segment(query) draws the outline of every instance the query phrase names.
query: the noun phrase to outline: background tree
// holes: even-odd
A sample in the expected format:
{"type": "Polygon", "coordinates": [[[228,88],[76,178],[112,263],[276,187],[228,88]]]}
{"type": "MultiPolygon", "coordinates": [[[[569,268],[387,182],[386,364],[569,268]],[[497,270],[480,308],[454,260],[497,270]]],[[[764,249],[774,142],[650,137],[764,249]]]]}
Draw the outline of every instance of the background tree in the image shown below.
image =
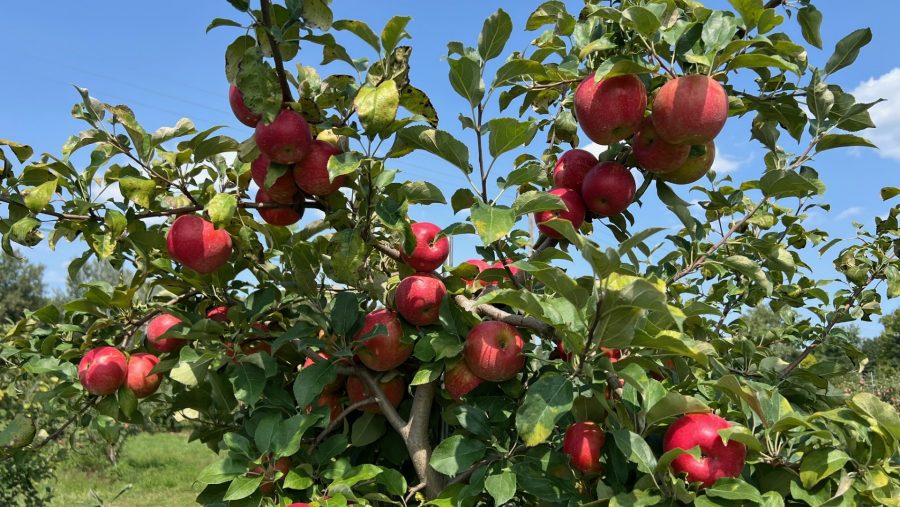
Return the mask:
{"type": "Polygon", "coordinates": [[[42,306],[46,303],[43,280],[43,267],[39,265],[33,265],[24,259],[4,253],[0,253],[0,323],[14,322],[22,318],[27,310],[33,310],[42,306]]]}

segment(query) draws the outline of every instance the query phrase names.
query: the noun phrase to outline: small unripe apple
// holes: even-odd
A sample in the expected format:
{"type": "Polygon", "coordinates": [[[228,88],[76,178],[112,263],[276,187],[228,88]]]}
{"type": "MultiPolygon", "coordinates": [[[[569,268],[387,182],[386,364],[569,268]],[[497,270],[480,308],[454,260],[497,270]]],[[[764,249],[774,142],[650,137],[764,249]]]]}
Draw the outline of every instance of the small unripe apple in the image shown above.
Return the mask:
{"type": "Polygon", "coordinates": [[[172,224],[167,235],[167,249],[172,259],[202,274],[207,274],[216,271],[229,260],[232,250],[232,241],[228,232],[223,229],[215,229],[212,223],[196,215],[181,215],[172,224]]]}
{"type": "Polygon", "coordinates": [[[127,373],[127,361],[125,355],[115,347],[105,346],[89,350],[80,361],[77,370],[78,378],[83,387],[90,393],[96,395],[107,395],[115,393],[125,381],[127,373]]]}
{"type": "Polygon", "coordinates": [[[253,180],[261,190],[265,190],[268,195],[276,202],[287,204],[291,204],[295,202],[297,198],[298,190],[293,178],[292,170],[288,168],[285,173],[278,177],[270,187],[266,188],[265,181],[267,177],[270,166],[270,161],[265,155],[261,154],[251,163],[251,175],[253,180]]]}
{"type": "Polygon", "coordinates": [[[125,383],[128,388],[133,392],[137,398],[144,398],[154,394],[157,390],[162,380],[161,374],[150,374],[150,372],[160,361],[158,357],[152,354],[144,353],[135,353],[130,356],[127,363],[127,373],[125,383]]]}
{"type": "Polygon", "coordinates": [[[295,184],[305,193],[318,196],[326,196],[336,191],[344,184],[346,177],[342,175],[331,181],[327,167],[330,158],[341,153],[340,149],[327,142],[317,140],[312,143],[309,153],[293,167],[293,177],[295,184]]]}
{"type": "MultiPolygon", "coordinates": [[[[404,396],[406,389],[406,382],[402,375],[397,375],[386,381],[376,380],[379,384],[389,404],[395,408],[398,407],[404,396]]],[[[356,403],[373,397],[366,385],[361,379],[355,376],[348,377],[346,386],[348,397],[351,403],[356,403]]],[[[361,408],[362,411],[376,413],[382,413],[380,406],[376,403],[372,403],[361,408]]]]}
{"type": "Polygon", "coordinates": [[[254,113],[245,103],[241,92],[236,85],[231,84],[229,90],[229,102],[232,110],[237,119],[243,124],[250,127],[255,127],[262,116],[254,113]]]}
{"type": "Polygon", "coordinates": [[[671,463],[672,471],[676,474],[686,474],[689,482],[700,482],[704,488],[710,487],[719,479],[725,477],[738,477],[743,470],[746,454],[746,447],[738,441],[730,440],[727,445],[723,443],[719,430],[731,427],[729,422],[715,414],[709,413],[688,414],[675,421],[667,430],[663,440],[663,452],[678,448],[689,450],[699,445],[701,456],[699,460],[688,454],[679,455],[671,463]]]}
{"type": "Polygon", "coordinates": [[[681,184],[687,184],[695,182],[705,176],[712,166],[715,159],[716,150],[714,142],[710,141],[704,145],[699,145],[691,146],[688,158],[684,164],[680,167],[671,172],[659,175],[659,178],[670,183],[681,184]]]}
{"type": "Polygon", "coordinates": [[[563,450],[570,458],[572,466],[583,473],[599,473],[602,469],[600,459],[605,440],[605,433],[595,422],[586,421],[575,423],[568,428],[565,434],[563,444],[563,450]]]}
{"type": "Polygon", "coordinates": [[[643,82],[635,75],[624,75],[595,81],[594,74],[590,74],[581,82],[576,90],[574,102],[576,119],[584,132],[591,140],[602,145],[608,145],[630,137],[638,128],[643,119],[647,104],[647,93],[643,82]]]}
{"type": "Polygon", "coordinates": [[[579,149],[572,149],[562,154],[555,165],[553,172],[554,186],[560,188],[568,188],[576,191],[580,191],[584,177],[589,170],[599,163],[596,157],[591,153],[585,150],[579,149]]]}
{"type": "Polygon", "coordinates": [[[565,210],[542,211],[535,213],[535,222],[538,226],[539,231],[549,237],[557,239],[563,238],[562,234],[547,225],[543,222],[556,218],[568,220],[577,231],[584,222],[585,214],[585,208],[580,194],[574,190],[567,188],[556,188],[547,193],[560,197],[566,207],[565,210]]]}
{"type": "MultiPolygon", "coordinates": [[[[267,223],[278,226],[287,226],[297,223],[302,217],[304,209],[302,205],[297,205],[292,207],[256,208],[260,215],[267,223]]],[[[261,188],[256,192],[255,203],[262,204],[274,202],[265,190],[261,188]]]]}
{"type": "Polygon", "coordinates": [[[601,217],[609,217],[622,212],[633,202],[636,191],[636,185],[633,175],[625,166],[616,162],[603,162],[589,171],[585,178],[582,186],[581,193],[586,208],[601,217]]]}
{"type": "Polygon", "coordinates": [[[634,156],[639,166],[648,171],[655,173],[665,173],[673,171],[680,167],[687,161],[690,150],[690,145],[673,144],[666,141],[658,135],[653,125],[651,118],[647,118],[631,142],[634,156]]]}
{"type": "Polygon", "coordinates": [[[449,255],[449,239],[445,236],[435,242],[435,238],[442,229],[436,225],[428,222],[418,222],[411,225],[412,232],[416,240],[415,248],[410,255],[406,255],[401,249],[401,259],[408,265],[417,271],[424,272],[434,271],[442,265],[449,255]]]}
{"type": "Polygon", "coordinates": [[[365,317],[363,326],[353,340],[358,340],[373,330],[380,324],[386,328],[386,333],[373,336],[361,344],[357,349],[357,355],[360,361],[369,368],[376,371],[387,371],[397,367],[406,361],[413,352],[414,344],[403,340],[403,329],[395,313],[384,308],[370,313],[365,317]]]}
{"type": "Polygon", "coordinates": [[[660,137],[673,144],[704,144],[714,139],[722,129],[728,117],[728,98],[725,90],[718,81],[703,75],[688,75],[671,80],[661,87],[654,100],[652,111],[652,117],[655,128],[660,137]]]}
{"type": "MultiPolygon", "coordinates": [[[[335,381],[323,387],[323,393],[327,393],[336,391],[342,387],[346,379],[345,375],[338,375],[335,381]]],[[[316,362],[308,356],[303,365],[303,368],[306,368],[314,364],[316,362]]],[[[315,352],[318,356],[324,359],[329,359],[330,355],[324,352],[315,352]]]]}
{"type": "Polygon", "coordinates": [[[464,360],[459,360],[445,370],[444,381],[445,387],[449,394],[457,401],[480,385],[484,381],[470,370],[464,360]]]}
{"type": "Polygon", "coordinates": [[[512,378],[521,371],[524,366],[525,358],[523,353],[524,341],[518,330],[509,324],[498,321],[484,321],[473,327],[467,335],[464,352],[464,358],[469,369],[472,373],[485,380],[496,382],[501,382],[512,378]]]}
{"type": "Polygon", "coordinates": [[[309,152],[312,142],[311,133],[307,122],[301,114],[289,109],[284,109],[278,114],[273,122],[269,124],[262,122],[258,123],[256,127],[255,141],[261,153],[265,155],[272,161],[283,164],[292,164],[300,161],[309,152]]]}
{"type": "Polygon", "coordinates": [[[147,340],[150,347],[161,353],[170,352],[175,352],[186,345],[188,341],[177,338],[160,338],[174,326],[182,323],[181,319],[170,314],[162,314],[150,320],[147,326],[146,331],[147,340]]]}
{"type": "Polygon", "coordinates": [[[417,273],[403,279],[397,287],[395,297],[395,303],[398,313],[408,322],[416,326],[427,326],[438,322],[441,302],[448,291],[441,279],[428,273],[417,273]]]}

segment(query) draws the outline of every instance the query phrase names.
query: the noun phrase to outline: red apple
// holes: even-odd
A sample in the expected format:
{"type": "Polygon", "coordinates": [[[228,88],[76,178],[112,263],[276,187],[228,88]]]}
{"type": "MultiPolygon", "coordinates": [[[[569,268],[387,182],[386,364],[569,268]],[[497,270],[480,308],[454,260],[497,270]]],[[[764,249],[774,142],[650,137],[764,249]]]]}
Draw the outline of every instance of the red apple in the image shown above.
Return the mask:
{"type": "Polygon", "coordinates": [[[341,153],[340,149],[325,141],[314,140],[308,154],[298,163],[294,166],[293,177],[295,184],[305,193],[318,196],[325,196],[336,191],[344,184],[346,177],[342,175],[332,181],[329,176],[327,165],[330,158],[341,153]]]}
{"type": "Polygon", "coordinates": [[[585,210],[583,201],[579,193],[568,188],[557,188],[547,192],[561,198],[566,208],[565,210],[542,211],[535,213],[535,223],[537,223],[539,231],[549,237],[557,239],[563,239],[562,234],[542,223],[555,218],[558,218],[570,221],[576,230],[583,224],[585,216],[585,210]]]}
{"type": "Polygon", "coordinates": [[[630,171],[623,165],[616,162],[603,162],[589,171],[584,180],[581,191],[585,206],[598,216],[605,217],[613,216],[625,210],[633,201],[636,190],[635,180],[630,171]]]}
{"type": "MultiPolygon", "coordinates": [[[[571,357],[571,353],[568,352],[565,348],[563,341],[557,339],[555,342],[556,348],[556,352],[555,350],[557,356],[564,361],[569,361],[571,357]]],[[[551,358],[553,358],[553,353],[551,353],[551,358]]]]}
{"type": "Polygon", "coordinates": [[[657,93],[653,103],[652,116],[656,131],[660,137],[673,144],[704,144],[713,140],[723,127],[728,115],[728,98],[725,90],[718,81],[703,75],[688,75],[668,81],[657,93]]]}
{"type": "Polygon", "coordinates": [[[172,223],[167,236],[167,247],[170,257],[174,260],[201,274],[207,274],[216,271],[229,260],[232,250],[232,241],[228,232],[223,229],[215,229],[212,223],[196,215],[181,215],[172,223]]]}
{"type": "Polygon", "coordinates": [[[445,285],[439,277],[426,273],[417,273],[403,279],[397,287],[395,297],[395,303],[398,313],[408,322],[416,326],[427,326],[437,322],[441,303],[447,292],[445,285]]]}
{"type": "Polygon", "coordinates": [[[208,310],[206,318],[212,320],[219,322],[228,322],[229,320],[227,315],[228,311],[228,306],[219,306],[208,310]]]}
{"type": "Polygon", "coordinates": [[[281,457],[275,461],[274,465],[268,465],[269,458],[264,458],[264,466],[257,466],[248,474],[254,476],[263,475],[264,478],[259,487],[260,492],[267,496],[272,495],[275,490],[275,484],[276,480],[283,481],[285,475],[290,471],[291,461],[288,457],[281,457]],[[280,477],[276,479],[277,472],[281,473],[280,477]]]}
{"type": "Polygon", "coordinates": [[[340,401],[340,397],[338,394],[331,392],[323,392],[315,402],[315,407],[311,405],[306,407],[306,412],[307,414],[311,413],[314,408],[322,407],[329,407],[329,421],[334,420],[342,413],[343,409],[340,401]]]}
{"type": "MultiPolygon", "coordinates": [[[[404,396],[406,389],[406,382],[402,376],[398,375],[387,381],[382,381],[378,380],[380,386],[391,406],[398,407],[404,396]]],[[[348,378],[346,386],[348,397],[351,403],[356,403],[373,397],[364,382],[358,377],[352,376],[348,378]]],[[[364,406],[361,410],[366,412],[381,413],[382,411],[377,403],[373,403],[364,406]]]]}
{"type": "Polygon", "coordinates": [[[107,395],[115,393],[125,381],[127,373],[127,361],[125,355],[115,347],[103,346],[89,350],[80,361],[77,371],[79,381],[88,392],[95,395],[107,395]]]}
{"type": "MultiPolygon", "coordinates": [[[[267,223],[278,226],[287,226],[297,223],[302,217],[304,209],[302,205],[297,205],[292,207],[256,208],[260,215],[267,223]]],[[[261,188],[256,192],[255,203],[261,204],[274,202],[266,191],[261,188]]]]}
{"type": "Polygon", "coordinates": [[[576,191],[580,191],[585,174],[598,163],[597,158],[591,153],[585,150],[579,149],[572,149],[562,154],[555,165],[553,172],[554,186],[560,188],[568,188],[576,191]]]}
{"type": "Polygon", "coordinates": [[[464,357],[468,367],[472,373],[485,380],[496,382],[501,382],[512,378],[524,368],[525,357],[523,353],[524,341],[518,330],[514,327],[506,323],[498,321],[484,321],[473,327],[467,336],[465,346],[464,357]]]}
{"type": "Polygon", "coordinates": [[[582,129],[591,140],[602,145],[608,145],[630,137],[638,128],[643,119],[647,103],[647,94],[645,86],[636,75],[624,75],[595,81],[594,74],[590,74],[579,84],[575,94],[575,116],[582,129]]]}
{"type": "Polygon", "coordinates": [[[175,338],[160,338],[174,326],[183,323],[179,318],[169,314],[162,314],[150,320],[147,326],[146,331],[147,340],[150,347],[161,353],[170,352],[175,352],[187,344],[186,340],[175,338]]]}
{"type": "Polygon", "coordinates": [[[162,380],[162,376],[158,374],[151,374],[149,373],[160,361],[158,357],[154,355],[146,353],[135,353],[130,356],[127,363],[127,373],[125,383],[128,388],[133,391],[137,398],[144,398],[154,394],[157,390],[162,380]]]}
{"type": "MultiPolygon", "coordinates": [[[[336,391],[342,387],[345,381],[346,377],[343,375],[338,375],[335,381],[323,387],[323,393],[328,393],[336,391]]],[[[303,368],[309,367],[316,362],[311,358],[307,357],[303,365],[303,368]]],[[[315,352],[318,356],[324,359],[329,359],[330,355],[324,352],[315,352]]]]}
{"type": "Polygon", "coordinates": [[[300,161],[310,150],[312,139],[308,124],[302,115],[290,109],[284,109],[278,114],[273,122],[269,124],[260,121],[256,127],[255,140],[260,152],[265,155],[272,161],[283,164],[292,164],[300,161]]]}
{"type": "Polygon", "coordinates": [[[716,151],[714,142],[712,141],[704,145],[699,145],[691,146],[687,161],[680,167],[671,172],[659,175],[659,178],[665,181],[677,184],[686,184],[695,182],[702,178],[711,168],[715,158],[716,151]]]}
{"type": "Polygon", "coordinates": [[[689,482],[701,482],[703,487],[710,487],[719,479],[725,477],[738,477],[743,469],[746,455],[746,448],[742,443],[732,440],[726,445],[719,434],[719,430],[728,428],[732,425],[723,418],[711,413],[685,415],[674,422],[668,429],[663,440],[664,453],[677,448],[689,450],[699,445],[701,456],[699,460],[687,454],[680,455],[671,462],[672,471],[676,474],[686,473],[689,482]]]}
{"type": "Polygon", "coordinates": [[[691,146],[668,143],[660,137],[653,126],[652,119],[648,117],[632,140],[633,153],[638,165],[648,171],[655,173],[664,173],[673,171],[680,167],[687,161],[691,146]]]}
{"type": "Polygon", "coordinates": [[[411,254],[407,255],[401,250],[401,259],[408,265],[417,271],[426,272],[433,271],[439,268],[449,255],[449,241],[447,237],[443,237],[435,242],[435,238],[441,230],[437,225],[427,222],[418,222],[411,225],[412,231],[416,240],[416,246],[411,254]]]}
{"type": "Polygon", "coordinates": [[[616,363],[620,359],[622,354],[620,349],[613,349],[604,347],[600,347],[600,351],[609,358],[612,363],[616,363]]]}
{"type": "Polygon", "coordinates": [[[271,199],[282,204],[292,204],[297,200],[298,189],[294,181],[290,167],[288,166],[286,172],[277,178],[273,184],[267,188],[265,182],[270,166],[270,161],[265,155],[261,154],[251,163],[251,175],[253,180],[260,189],[264,189],[271,199]]]}
{"type": "Polygon", "coordinates": [[[386,371],[401,365],[413,353],[414,343],[403,343],[403,329],[395,313],[386,309],[382,309],[369,313],[365,318],[363,326],[357,334],[355,340],[359,339],[373,330],[379,324],[383,325],[388,331],[384,334],[376,335],[368,339],[357,348],[358,359],[369,368],[376,371],[386,371]]]}
{"type": "Polygon", "coordinates": [[[261,118],[260,115],[256,114],[246,106],[241,92],[236,85],[231,84],[229,90],[229,102],[232,110],[237,119],[243,124],[250,127],[255,127],[261,118]]]}
{"type": "MultiPolygon", "coordinates": [[[[255,353],[264,353],[272,355],[272,351],[271,344],[266,340],[259,338],[250,338],[241,342],[240,343],[240,355],[245,356],[251,355],[255,353]]],[[[224,345],[226,348],[226,356],[232,359],[232,363],[238,364],[238,359],[235,355],[234,342],[225,342],[224,345]]]]}
{"type": "Polygon", "coordinates": [[[605,440],[605,433],[595,422],[586,421],[572,424],[565,433],[563,444],[563,450],[570,458],[572,466],[583,473],[599,473],[602,469],[600,459],[605,440]]]}
{"type": "MultiPolygon", "coordinates": [[[[506,259],[505,263],[500,261],[494,262],[491,266],[492,269],[503,269],[505,274],[504,264],[509,267],[509,272],[514,276],[518,275],[519,270],[517,267],[510,265],[514,262],[510,259],[506,259]]],[[[509,278],[507,273],[504,279],[509,278]]],[[[497,281],[492,284],[497,285],[497,281]]]]}
{"type": "Polygon", "coordinates": [[[451,366],[446,369],[444,376],[444,381],[445,387],[448,392],[455,400],[459,401],[461,397],[465,395],[480,385],[484,381],[472,373],[464,360],[459,360],[451,366]]]}

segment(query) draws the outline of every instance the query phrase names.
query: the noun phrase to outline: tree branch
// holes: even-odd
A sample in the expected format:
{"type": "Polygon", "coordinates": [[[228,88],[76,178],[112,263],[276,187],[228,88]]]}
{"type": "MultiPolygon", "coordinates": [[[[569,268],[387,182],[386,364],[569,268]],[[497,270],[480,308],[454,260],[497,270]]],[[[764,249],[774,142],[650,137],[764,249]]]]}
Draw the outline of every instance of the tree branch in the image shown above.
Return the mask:
{"type": "Polygon", "coordinates": [[[93,400],[88,399],[84,406],[68,419],[58,428],[47,436],[43,441],[36,445],[31,446],[29,450],[36,450],[41,448],[60,437],[63,433],[75,420],[79,418],[91,408],[99,404],[103,397],[98,397],[93,400]]]}
{"type": "Polygon", "coordinates": [[[426,384],[418,386],[415,391],[413,403],[408,422],[400,436],[404,437],[413,466],[421,482],[425,483],[426,495],[430,498],[436,497],[443,488],[444,477],[429,466],[432,450],[429,435],[429,423],[431,410],[437,387],[437,380],[426,384]]]}
{"type": "Polygon", "coordinates": [[[293,99],[287,79],[281,54],[277,42],[271,32],[272,24],[271,16],[270,12],[271,8],[271,4],[270,0],[261,0],[261,11],[266,35],[272,54],[275,65],[275,69],[279,79],[282,96],[282,103],[292,102],[293,99]]]}
{"type": "MultiPolygon", "coordinates": [[[[65,220],[82,221],[91,220],[92,217],[88,215],[71,214],[52,211],[43,210],[38,213],[65,220]]],[[[8,205],[15,206],[27,209],[26,205],[20,202],[16,201],[5,195],[0,195],[0,202],[7,203],[8,205]]]]}
{"type": "Polygon", "coordinates": [[[519,327],[523,327],[531,329],[544,336],[555,336],[555,330],[551,325],[529,316],[518,315],[510,313],[488,304],[478,304],[462,295],[455,295],[454,300],[464,311],[476,313],[500,321],[519,327]]]}
{"type": "Polygon", "coordinates": [[[333,420],[329,424],[316,438],[312,444],[308,452],[312,452],[325,438],[328,435],[335,430],[346,417],[354,411],[370,404],[376,403],[375,398],[366,398],[366,399],[356,402],[350,405],[345,409],[333,420]]]}

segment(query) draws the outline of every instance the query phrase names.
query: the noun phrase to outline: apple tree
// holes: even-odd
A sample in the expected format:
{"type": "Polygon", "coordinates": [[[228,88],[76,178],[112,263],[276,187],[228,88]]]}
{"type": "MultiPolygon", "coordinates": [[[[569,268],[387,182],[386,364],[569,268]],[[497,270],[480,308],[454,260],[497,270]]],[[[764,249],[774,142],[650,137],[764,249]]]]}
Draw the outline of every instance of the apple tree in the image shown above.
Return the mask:
{"type": "MultiPolygon", "coordinates": [[[[54,155],[2,140],[2,248],[81,241],[85,252],[68,266],[72,276],[92,257],[135,272],[126,283],[89,282],[72,302],[32,309],[5,334],[0,353],[6,369],[53,380],[52,398],[71,407],[68,424],[50,428],[24,414],[6,422],[0,442],[7,457],[61,437],[71,423],[106,430],[177,412],[193,421],[193,435],[221,456],[193,480],[205,485],[197,500],[204,505],[787,505],[900,505],[900,419],[893,408],[869,394],[847,395],[830,382],[864,357],[848,342],[844,363],[816,355],[820,342],[840,343],[842,324],[879,315],[881,299],[899,294],[898,207],[857,231],[856,241],[841,242],[807,223],[811,210],[828,208],[815,160],[825,150],[872,146],[860,132],[873,127],[868,108],[832,80],[872,38],[865,28],[838,40],[822,68],[810,64],[808,48],[822,49],[821,12],[811,1],[730,0],[732,11],[711,9],[694,0],[586,0],[578,12],[551,0],[520,20],[499,9],[485,21],[481,32],[447,44],[448,88],[424,91],[415,84],[407,16],[394,16],[379,31],[356,19],[335,19],[329,0],[229,1],[234,16],[214,19],[208,27],[239,34],[224,50],[229,101],[247,136],[237,140],[185,120],[149,131],[126,105],[107,104],[82,89],[71,114],[86,125],[54,155]],[[715,138],[727,121],[742,122],[763,158],[752,179],[740,181],[714,174],[715,138]],[[408,181],[394,166],[413,151],[432,157],[434,170],[457,174],[459,186],[449,197],[429,181],[408,181]],[[750,329],[743,310],[767,304],[788,323],[779,330],[750,329]],[[428,100],[435,93],[457,93],[467,105],[453,128],[428,100]],[[477,237],[477,259],[449,266],[448,236],[477,237]],[[409,209],[450,206],[454,222],[410,222],[409,209]],[[818,278],[807,262],[819,255],[832,255],[842,280],[818,278]],[[664,223],[644,210],[654,200],[681,225],[640,229],[634,223],[664,223]],[[310,58],[321,49],[323,63],[344,64],[346,74],[320,75],[310,58]],[[526,50],[506,50],[513,29],[535,33],[526,50]],[[787,345],[802,351],[790,364],[773,353],[787,345]],[[117,185],[122,198],[98,199],[96,188],[117,185]],[[589,141],[604,146],[599,156],[574,148],[589,141]],[[295,226],[306,212],[322,216],[295,226]]],[[[900,189],[884,188],[883,199],[894,198],[900,189]]]]}

